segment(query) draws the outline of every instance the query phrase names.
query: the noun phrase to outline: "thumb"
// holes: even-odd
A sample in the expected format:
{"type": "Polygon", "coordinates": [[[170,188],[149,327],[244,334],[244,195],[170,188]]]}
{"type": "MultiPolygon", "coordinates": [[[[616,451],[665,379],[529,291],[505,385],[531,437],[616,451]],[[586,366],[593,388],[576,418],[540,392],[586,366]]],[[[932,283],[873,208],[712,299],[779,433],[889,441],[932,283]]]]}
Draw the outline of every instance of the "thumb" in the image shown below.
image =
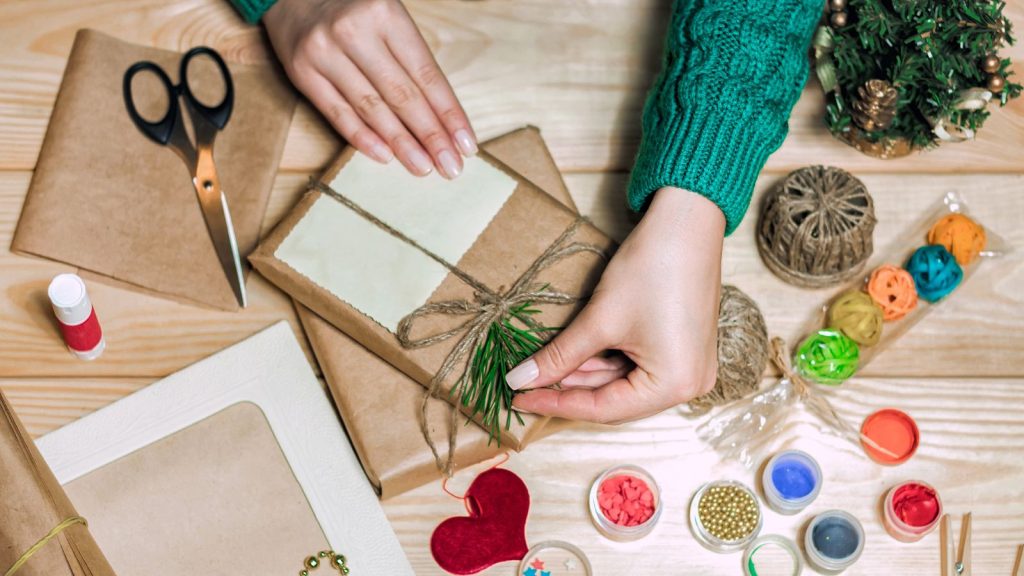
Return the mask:
{"type": "Polygon", "coordinates": [[[592,308],[588,306],[562,331],[540,350],[507,373],[506,382],[514,391],[548,386],[558,383],[565,377],[574,372],[586,361],[606,348],[608,344],[602,336],[605,332],[592,308]]]}

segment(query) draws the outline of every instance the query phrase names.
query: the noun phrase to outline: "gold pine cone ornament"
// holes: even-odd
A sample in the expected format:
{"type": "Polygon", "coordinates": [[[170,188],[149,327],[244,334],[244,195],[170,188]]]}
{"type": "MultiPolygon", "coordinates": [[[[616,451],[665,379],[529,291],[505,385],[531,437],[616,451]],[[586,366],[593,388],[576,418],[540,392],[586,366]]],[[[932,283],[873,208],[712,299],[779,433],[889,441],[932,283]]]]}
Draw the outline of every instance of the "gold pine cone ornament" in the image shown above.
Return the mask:
{"type": "Polygon", "coordinates": [[[869,80],[857,90],[858,97],[852,104],[852,116],[856,124],[865,131],[871,131],[884,130],[890,127],[896,114],[898,92],[889,82],[877,79],[869,80]]]}

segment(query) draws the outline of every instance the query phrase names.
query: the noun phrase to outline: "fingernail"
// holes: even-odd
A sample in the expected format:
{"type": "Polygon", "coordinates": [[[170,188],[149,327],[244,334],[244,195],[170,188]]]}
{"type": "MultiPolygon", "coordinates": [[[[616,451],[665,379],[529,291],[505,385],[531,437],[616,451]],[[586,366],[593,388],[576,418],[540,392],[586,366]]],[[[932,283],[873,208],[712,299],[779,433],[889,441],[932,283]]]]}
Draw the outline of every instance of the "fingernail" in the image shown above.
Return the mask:
{"type": "Polygon", "coordinates": [[[409,162],[412,166],[414,171],[421,176],[429,174],[433,169],[433,165],[429,157],[422,151],[414,149],[409,152],[408,157],[409,162]]]}
{"type": "Polygon", "coordinates": [[[533,413],[529,411],[521,408],[513,404],[511,407],[512,410],[519,413],[526,414],[531,414],[533,413]]]}
{"type": "Polygon", "coordinates": [[[374,144],[370,151],[373,158],[382,163],[385,164],[389,163],[394,157],[394,155],[390,149],[382,144],[374,144]]]}
{"type": "Polygon", "coordinates": [[[464,129],[459,129],[454,134],[455,140],[460,150],[464,155],[469,156],[474,155],[479,151],[475,140],[468,130],[464,129]]]}
{"type": "Polygon", "coordinates": [[[460,174],[461,170],[455,155],[451,151],[445,150],[438,155],[439,161],[446,177],[450,179],[456,178],[460,174]]]}
{"type": "Polygon", "coordinates": [[[506,382],[509,387],[514,390],[518,390],[531,383],[539,376],[539,368],[537,363],[533,358],[529,358],[514,368],[506,374],[506,382]]]}

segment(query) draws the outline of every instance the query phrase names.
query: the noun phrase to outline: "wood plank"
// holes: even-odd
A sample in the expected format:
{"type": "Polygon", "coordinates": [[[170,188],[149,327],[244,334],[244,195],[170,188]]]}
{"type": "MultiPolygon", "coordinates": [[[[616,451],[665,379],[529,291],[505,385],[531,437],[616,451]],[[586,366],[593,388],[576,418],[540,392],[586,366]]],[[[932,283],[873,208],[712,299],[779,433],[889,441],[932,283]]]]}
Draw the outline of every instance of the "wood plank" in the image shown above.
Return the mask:
{"type": "MultiPolygon", "coordinates": [[[[864,369],[864,375],[939,376],[995,376],[1024,374],[1024,289],[1024,264],[1018,253],[986,263],[962,288],[864,369]]],[[[1020,193],[1024,183],[1023,175],[1001,175],[859,174],[874,198],[879,222],[875,230],[876,254],[892,253],[886,248],[931,209],[947,191],[963,193],[973,215],[1012,248],[1024,246],[1024,202],[1020,193]]],[[[754,233],[760,196],[780,179],[766,175],[759,180],[751,210],[737,231],[727,239],[723,263],[723,280],[738,286],[759,302],[771,332],[794,343],[806,333],[807,322],[813,322],[818,306],[824,304],[837,289],[805,290],[786,284],[767,271],[756,249],[754,233]]],[[[565,179],[581,211],[614,237],[624,239],[631,226],[627,212],[622,209],[626,178],[622,173],[603,174],[570,174],[565,179]]]]}
{"type": "MultiPolygon", "coordinates": [[[[797,409],[770,450],[797,447],[817,457],[825,474],[822,492],[806,513],[786,517],[766,511],[764,532],[796,538],[812,514],[831,508],[847,509],[864,523],[868,550],[848,574],[938,574],[938,531],[916,544],[899,544],[885,533],[878,513],[878,501],[890,486],[912,477],[926,481],[938,488],[947,510],[955,516],[971,510],[974,514],[974,571],[980,574],[1008,574],[1024,530],[1024,471],[1024,400],[1022,379],[857,379],[831,397],[834,406],[853,424],[878,407],[895,406],[915,416],[923,438],[917,455],[899,468],[874,465],[854,446],[822,431],[805,410],[797,409]]],[[[734,574],[739,556],[708,553],[691,537],[687,523],[688,500],[700,484],[713,479],[736,479],[756,486],[755,473],[734,462],[725,462],[694,436],[698,423],[670,410],[655,417],[617,427],[581,426],[543,440],[514,456],[506,466],[520,475],[530,488],[532,503],[527,532],[529,544],[555,538],[572,542],[586,551],[597,574],[616,574],[627,564],[631,574],[675,574],[682,565],[691,574],[734,574]],[[591,481],[605,468],[628,461],[652,471],[662,490],[665,508],[658,526],[649,537],[631,544],[615,544],[598,535],[588,519],[585,502],[591,481]]],[[[130,379],[70,381],[42,379],[0,379],[19,416],[34,435],[49,431],[138,388],[147,381],[130,379]]],[[[387,514],[418,574],[442,574],[429,554],[430,532],[445,517],[464,514],[463,504],[443,494],[438,482],[383,502],[387,514]]],[[[483,466],[458,472],[449,488],[460,494],[483,466]]],[[[510,564],[501,564],[484,573],[495,576],[509,574],[510,564]]]]}
{"type": "MultiPolygon", "coordinates": [[[[646,88],[657,71],[670,0],[590,0],[494,2],[466,2],[459,0],[412,0],[406,2],[456,89],[483,139],[531,122],[543,129],[560,167],[567,171],[625,170],[631,165],[639,135],[639,116],[646,88]]],[[[3,6],[0,35],[5,40],[0,49],[0,169],[29,169],[34,166],[76,29],[93,27],[130,41],[178,50],[198,44],[209,44],[236,61],[258,61],[268,59],[268,47],[258,28],[245,26],[223,0],[92,0],[70,3],[59,0],[8,0],[3,6]]],[[[789,139],[767,164],[770,173],[786,172],[811,160],[863,171],[897,172],[916,171],[955,172],[1021,171],[1021,145],[1024,140],[1024,98],[995,113],[976,142],[950,146],[909,159],[888,162],[868,158],[829,137],[822,121],[823,96],[812,82],[793,112],[789,139]]],[[[285,169],[316,173],[333,155],[339,144],[314,111],[303,105],[296,116],[281,163],[285,169]]],[[[1005,11],[1012,21],[1024,22],[1024,0],[1012,0],[1005,11]]],[[[1024,42],[1005,49],[1003,55],[1024,63],[1024,42]]]]}
{"type": "MultiPolygon", "coordinates": [[[[7,376],[65,376],[75,378],[98,376],[160,377],[186,366],[250,335],[281,319],[289,320],[313,367],[318,371],[289,298],[254,272],[247,282],[250,306],[244,311],[237,313],[219,311],[178,303],[96,282],[89,283],[90,295],[105,332],[107,349],[101,358],[92,362],[83,362],[71,356],[64,348],[46,296],[46,287],[53,276],[62,272],[75,271],[73,267],[41,259],[10,254],[9,246],[30,177],[27,172],[0,172],[0,286],[0,327],[0,374],[7,376]]],[[[294,203],[306,179],[295,175],[278,178],[267,215],[268,227],[294,203]]]]}

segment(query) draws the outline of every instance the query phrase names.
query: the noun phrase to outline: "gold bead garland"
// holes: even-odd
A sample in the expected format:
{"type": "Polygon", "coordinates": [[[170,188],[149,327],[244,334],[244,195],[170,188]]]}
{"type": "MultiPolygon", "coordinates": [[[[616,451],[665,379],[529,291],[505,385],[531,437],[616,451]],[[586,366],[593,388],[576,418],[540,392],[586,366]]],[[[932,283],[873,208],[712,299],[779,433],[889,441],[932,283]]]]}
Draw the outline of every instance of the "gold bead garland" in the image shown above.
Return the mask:
{"type": "Polygon", "coordinates": [[[698,504],[698,517],[706,532],[714,537],[727,542],[737,541],[747,537],[757,529],[761,513],[757,503],[750,493],[738,486],[725,485],[723,486],[711,486],[702,495],[698,504]]]}
{"type": "Polygon", "coordinates": [[[346,557],[342,554],[338,554],[331,550],[323,550],[314,555],[309,556],[303,561],[304,568],[299,571],[299,576],[310,576],[310,570],[314,570],[318,568],[326,561],[328,566],[336,570],[343,575],[348,575],[350,571],[348,566],[346,557]]]}

